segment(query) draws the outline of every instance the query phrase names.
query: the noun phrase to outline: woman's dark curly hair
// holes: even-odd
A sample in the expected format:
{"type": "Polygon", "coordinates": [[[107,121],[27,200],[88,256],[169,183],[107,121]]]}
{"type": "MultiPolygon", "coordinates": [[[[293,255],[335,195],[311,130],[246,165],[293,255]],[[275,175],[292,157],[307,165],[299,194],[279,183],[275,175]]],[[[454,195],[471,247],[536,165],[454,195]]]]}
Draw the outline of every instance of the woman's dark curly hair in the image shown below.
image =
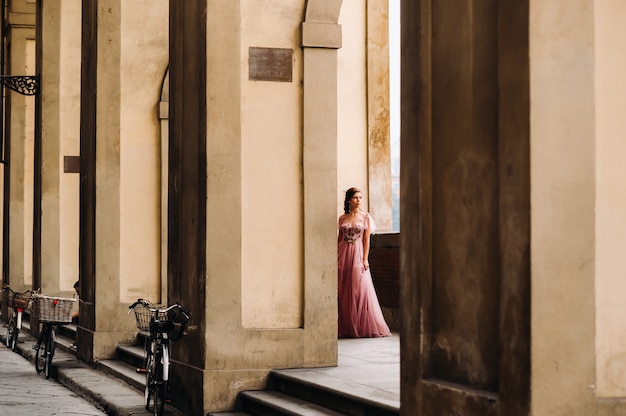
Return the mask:
{"type": "Polygon", "coordinates": [[[356,192],[357,193],[361,193],[361,189],[354,187],[352,187],[345,192],[344,207],[344,213],[349,215],[350,211],[350,204],[349,202],[356,192]]]}

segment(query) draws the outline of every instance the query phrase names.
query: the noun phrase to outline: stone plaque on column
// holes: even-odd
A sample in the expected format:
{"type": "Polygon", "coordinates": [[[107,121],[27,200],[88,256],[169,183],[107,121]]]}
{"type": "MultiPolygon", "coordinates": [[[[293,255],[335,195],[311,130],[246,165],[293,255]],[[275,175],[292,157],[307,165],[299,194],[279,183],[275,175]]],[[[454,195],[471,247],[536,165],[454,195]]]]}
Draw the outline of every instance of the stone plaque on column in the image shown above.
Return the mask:
{"type": "Polygon", "coordinates": [[[292,63],[293,49],[253,47],[249,47],[249,79],[255,81],[292,82],[292,63]]]}

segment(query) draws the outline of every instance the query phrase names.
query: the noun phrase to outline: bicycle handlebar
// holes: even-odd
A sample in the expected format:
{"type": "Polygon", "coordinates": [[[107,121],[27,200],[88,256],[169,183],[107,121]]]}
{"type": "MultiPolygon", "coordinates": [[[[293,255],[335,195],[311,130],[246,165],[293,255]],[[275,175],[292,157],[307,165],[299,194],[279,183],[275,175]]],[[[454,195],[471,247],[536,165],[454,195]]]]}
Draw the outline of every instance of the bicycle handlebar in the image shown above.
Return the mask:
{"type": "Polygon", "coordinates": [[[128,315],[132,311],[138,306],[141,305],[152,312],[166,313],[176,308],[179,308],[181,312],[185,315],[188,320],[189,318],[189,313],[183,306],[178,303],[175,303],[165,308],[159,308],[150,302],[140,298],[132,304],[129,307],[128,315]]]}
{"type": "Polygon", "coordinates": [[[1,288],[3,292],[8,290],[11,293],[15,295],[23,295],[28,293],[35,294],[39,293],[39,289],[35,290],[32,290],[30,289],[23,292],[16,292],[11,288],[9,284],[4,283],[1,288]]]}
{"type": "Polygon", "coordinates": [[[142,305],[147,308],[152,308],[153,306],[148,302],[143,299],[139,298],[133,304],[129,306],[129,309],[128,314],[137,306],[141,304],[142,305]]]}

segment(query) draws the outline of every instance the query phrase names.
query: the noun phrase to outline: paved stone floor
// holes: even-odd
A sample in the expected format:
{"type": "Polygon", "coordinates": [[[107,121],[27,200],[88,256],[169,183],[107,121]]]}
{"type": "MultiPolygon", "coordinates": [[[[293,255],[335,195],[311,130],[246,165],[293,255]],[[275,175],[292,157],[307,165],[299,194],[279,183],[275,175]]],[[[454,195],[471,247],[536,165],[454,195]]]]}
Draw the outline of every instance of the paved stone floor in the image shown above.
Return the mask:
{"type": "Polygon", "coordinates": [[[20,355],[9,350],[5,345],[1,343],[0,348],[0,415],[79,415],[83,416],[100,415],[106,415],[103,411],[90,402],[78,396],[55,380],[46,380],[43,374],[37,374],[33,364],[20,355]]]}
{"type": "Polygon", "coordinates": [[[400,341],[398,333],[393,333],[390,337],[376,338],[340,339],[338,343],[338,367],[281,370],[284,372],[308,382],[343,392],[344,394],[356,397],[360,397],[368,401],[376,402],[388,408],[399,412],[400,404],[400,341]]]}

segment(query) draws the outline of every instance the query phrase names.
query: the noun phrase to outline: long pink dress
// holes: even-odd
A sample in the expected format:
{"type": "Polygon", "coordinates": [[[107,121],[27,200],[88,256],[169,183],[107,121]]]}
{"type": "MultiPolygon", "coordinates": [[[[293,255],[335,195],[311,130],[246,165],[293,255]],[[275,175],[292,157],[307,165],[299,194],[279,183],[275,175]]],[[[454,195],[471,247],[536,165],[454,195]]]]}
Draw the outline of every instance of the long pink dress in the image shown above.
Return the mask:
{"type": "Polygon", "coordinates": [[[348,214],[341,216],[338,221],[339,232],[338,237],[338,333],[339,337],[381,337],[390,335],[390,330],[386,323],[379,304],[369,269],[365,269],[363,265],[363,237],[366,229],[373,231],[375,227],[372,217],[368,214],[360,214],[355,217],[348,214]]]}

